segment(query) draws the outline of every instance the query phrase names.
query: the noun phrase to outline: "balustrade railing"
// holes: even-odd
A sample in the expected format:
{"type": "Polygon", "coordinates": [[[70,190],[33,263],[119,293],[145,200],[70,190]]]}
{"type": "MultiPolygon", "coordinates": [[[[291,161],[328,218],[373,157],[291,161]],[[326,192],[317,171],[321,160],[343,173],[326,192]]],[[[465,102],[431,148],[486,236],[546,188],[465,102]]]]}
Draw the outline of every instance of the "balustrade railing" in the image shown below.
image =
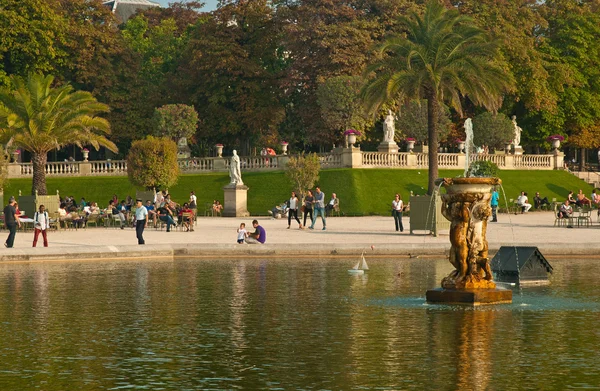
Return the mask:
{"type": "Polygon", "coordinates": [[[407,154],[400,154],[396,153],[392,154],[376,152],[362,152],[362,165],[365,167],[407,167],[407,154]]]}
{"type": "Polygon", "coordinates": [[[214,171],[214,162],[216,158],[191,158],[189,159],[182,159],[178,161],[179,168],[183,172],[191,172],[214,171]]]}
{"type": "Polygon", "coordinates": [[[446,153],[438,153],[438,165],[439,167],[448,168],[460,168],[459,165],[459,161],[458,163],[459,156],[458,154],[446,153]]]}
{"type": "Polygon", "coordinates": [[[342,166],[342,163],[341,154],[333,153],[320,153],[316,155],[318,155],[321,167],[324,168],[337,168],[342,166]]]}
{"type": "Polygon", "coordinates": [[[514,155],[514,167],[520,169],[552,168],[553,164],[551,155],[514,155]]]}
{"type": "MultiPolygon", "coordinates": [[[[356,152],[352,152],[353,159],[350,163],[345,152],[318,153],[322,169],[335,168],[345,166],[349,167],[380,168],[406,168],[420,169],[429,167],[427,153],[400,153],[360,152],[362,156],[356,162],[356,152]]],[[[104,161],[74,162],[50,162],[46,164],[45,171],[47,176],[122,176],[127,175],[127,164],[125,160],[108,160],[104,161]]],[[[562,168],[562,160],[557,163],[554,155],[512,155],[490,154],[476,154],[470,156],[471,162],[480,160],[491,161],[503,169],[529,169],[546,170],[553,169],[555,164],[562,168]]],[[[180,159],[178,164],[182,172],[186,173],[203,172],[222,172],[228,170],[230,165],[230,158],[209,157],[203,158],[180,159]]],[[[279,170],[285,169],[285,162],[290,156],[270,156],[240,157],[240,164],[242,171],[279,170]]],[[[451,168],[460,169],[464,168],[465,154],[438,153],[438,166],[442,168],[451,168]]],[[[10,163],[8,169],[9,177],[31,177],[33,173],[33,167],[31,163],[10,163]]]]}
{"type": "MultiPolygon", "coordinates": [[[[275,169],[279,168],[278,164],[278,160],[276,156],[257,156],[255,157],[240,157],[240,168],[243,170],[250,170],[271,169],[275,169]]],[[[229,162],[230,159],[225,159],[229,162]]]]}
{"type": "Polygon", "coordinates": [[[506,155],[486,154],[473,154],[475,155],[470,155],[470,158],[471,162],[478,161],[490,161],[497,165],[500,169],[506,167],[506,155]]]}
{"type": "Polygon", "coordinates": [[[127,164],[125,160],[109,160],[105,161],[90,161],[91,169],[90,174],[99,176],[104,175],[127,175],[127,164]]]}

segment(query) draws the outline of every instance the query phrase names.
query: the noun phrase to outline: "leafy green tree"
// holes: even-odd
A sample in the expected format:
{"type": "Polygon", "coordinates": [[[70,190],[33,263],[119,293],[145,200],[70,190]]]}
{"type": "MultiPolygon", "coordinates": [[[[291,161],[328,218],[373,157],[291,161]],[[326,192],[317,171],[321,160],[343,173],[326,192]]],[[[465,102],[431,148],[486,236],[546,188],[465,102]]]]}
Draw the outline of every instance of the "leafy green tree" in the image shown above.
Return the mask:
{"type": "Polygon", "coordinates": [[[11,86],[0,89],[0,142],[6,143],[10,142],[32,153],[33,176],[32,195],[36,192],[41,195],[47,194],[45,171],[48,151],[70,145],[90,145],[97,149],[102,146],[116,152],[117,148],[115,144],[108,140],[105,136],[110,134],[110,126],[107,120],[97,116],[108,111],[108,106],[99,102],[88,92],[75,90],[69,85],[52,88],[54,77],[37,74],[31,74],[25,79],[19,76],[11,76],[11,86]]]}
{"type": "Polygon", "coordinates": [[[388,18],[393,18],[408,1],[371,1],[367,3],[359,0],[350,0],[341,2],[334,0],[312,0],[292,1],[278,0],[276,18],[283,28],[282,44],[286,54],[287,66],[281,84],[286,94],[286,120],[282,125],[284,133],[290,133],[295,136],[287,138],[301,139],[305,142],[327,145],[332,141],[330,127],[324,120],[327,116],[321,109],[317,96],[318,87],[331,78],[346,75],[360,75],[369,59],[372,52],[371,48],[384,33],[386,26],[392,23],[388,18]]]}
{"type": "Polygon", "coordinates": [[[45,73],[54,72],[57,66],[66,60],[67,54],[60,44],[66,38],[66,25],[57,12],[56,2],[52,0],[3,0],[0,6],[0,55],[0,85],[10,85],[9,76],[15,74],[24,76],[31,72],[41,72],[45,73]]]}
{"type": "Polygon", "coordinates": [[[280,45],[280,32],[275,24],[273,16],[274,11],[265,0],[224,5],[190,30],[190,39],[178,75],[178,89],[181,93],[181,101],[191,103],[198,110],[200,118],[198,137],[200,142],[210,140],[230,145],[238,145],[240,153],[250,153],[250,145],[267,142],[272,143],[278,139],[278,126],[285,116],[280,85],[285,61],[280,45]]]}
{"type": "Polygon", "coordinates": [[[321,141],[336,141],[342,139],[343,131],[352,128],[364,132],[366,128],[372,126],[373,122],[371,117],[367,113],[359,99],[359,94],[361,89],[364,84],[364,78],[357,76],[337,76],[329,79],[319,86],[317,92],[317,97],[323,119],[329,131],[326,135],[322,134],[321,141]]]}
{"type": "MultiPolygon", "coordinates": [[[[419,142],[426,142],[428,134],[428,114],[427,110],[428,106],[426,100],[416,101],[418,100],[412,100],[401,107],[396,124],[399,129],[405,137],[410,137],[419,142]]],[[[437,116],[438,123],[437,128],[440,140],[444,140],[448,134],[452,123],[449,118],[449,111],[446,106],[438,105],[439,112],[437,116]]]]}
{"type": "Polygon", "coordinates": [[[177,157],[177,144],[169,138],[163,137],[158,138],[152,136],[148,136],[144,139],[134,141],[127,156],[127,168],[129,180],[133,185],[143,187],[147,189],[159,188],[161,189],[170,187],[177,183],[179,172],[177,157]]]}
{"type": "Polygon", "coordinates": [[[182,138],[190,138],[195,134],[198,122],[198,114],[192,106],[181,104],[169,104],[156,109],[154,117],[156,125],[156,136],[167,136],[176,142],[182,138]]]}
{"type": "Polygon", "coordinates": [[[503,92],[508,90],[512,82],[510,75],[498,65],[498,53],[496,43],[490,40],[485,32],[476,26],[470,17],[462,16],[455,10],[446,10],[437,0],[429,0],[423,16],[413,13],[409,17],[401,19],[407,34],[398,34],[386,40],[379,48],[381,59],[368,68],[370,72],[375,72],[376,76],[364,90],[364,96],[368,106],[374,111],[382,104],[392,100],[427,99],[428,119],[429,169],[428,194],[432,194],[435,187],[434,181],[438,176],[437,156],[438,152],[438,106],[445,101],[462,116],[461,97],[466,97],[476,105],[482,105],[491,110],[497,110],[500,106],[503,92]]]}
{"type": "Polygon", "coordinates": [[[306,191],[313,188],[313,187],[319,178],[320,164],[319,158],[317,154],[313,153],[313,154],[302,155],[290,157],[285,170],[286,175],[299,195],[301,200],[302,199],[306,191]]]}
{"type": "Polygon", "coordinates": [[[559,134],[566,130],[573,137],[569,137],[569,142],[581,148],[594,148],[600,145],[596,137],[600,123],[600,71],[598,64],[600,57],[600,43],[598,39],[600,35],[600,9],[597,1],[586,1],[576,2],[564,0],[554,0],[545,2],[542,11],[548,23],[548,28],[543,32],[546,39],[539,49],[546,54],[559,58],[562,65],[566,67],[570,78],[569,82],[562,85],[557,89],[559,98],[558,106],[555,112],[556,121],[543,121],[548,129],[548,134],[540,135],[559,134]],[[558,126],[552,126],[553,122],[558,126]]]}
{"type": "Polygon", "coordinates": [[[485,112],[478,115],[473,118],[473,143],[478,146],[486,145],[492,148],[501,148],[508,142],[514,139],[514,126],[511,120],[506,115],[501,113],[495,114],[489,112],[485,112]]]}

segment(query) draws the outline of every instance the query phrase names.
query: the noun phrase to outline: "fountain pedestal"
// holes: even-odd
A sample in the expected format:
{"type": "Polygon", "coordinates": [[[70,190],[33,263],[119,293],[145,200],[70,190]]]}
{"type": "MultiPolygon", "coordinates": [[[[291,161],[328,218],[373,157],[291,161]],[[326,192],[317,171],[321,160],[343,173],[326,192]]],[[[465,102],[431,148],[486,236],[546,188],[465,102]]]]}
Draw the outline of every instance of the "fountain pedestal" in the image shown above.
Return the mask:
{"type": "Polygon", "coordinates": [[[441,281],[442,289],[428,290],[426,296],[428,302],[454,304],[458,303],[474,305],[512,302],[512,291],[503,289],[496,289],[496,285],[492,279],[492,273],[489,265],[488,246],[486,237],[487,221],[491,214],[491,208],[489,204],[492,186],[501,184],[501,180],[497,178],[446,178],[438,179],[436,183],[444,187],[448,193],[442,195],[442,215],[451,222],[450,231],[450,239],[451,245],[449,259],[455,270],[441,281]]]}

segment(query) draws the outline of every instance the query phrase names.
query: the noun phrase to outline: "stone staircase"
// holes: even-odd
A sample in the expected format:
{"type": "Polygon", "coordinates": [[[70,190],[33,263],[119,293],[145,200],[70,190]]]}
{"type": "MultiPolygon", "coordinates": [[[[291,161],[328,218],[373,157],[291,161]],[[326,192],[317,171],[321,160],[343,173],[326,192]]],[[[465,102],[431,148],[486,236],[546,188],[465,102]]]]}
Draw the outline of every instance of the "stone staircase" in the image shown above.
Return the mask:
{"type": "Polygon", "coordinates": [[[600,172],[592,171],[570,171],[572,174],[583,180],[587,183],[591,185],[595,188],[600,188],[600,172]]]}

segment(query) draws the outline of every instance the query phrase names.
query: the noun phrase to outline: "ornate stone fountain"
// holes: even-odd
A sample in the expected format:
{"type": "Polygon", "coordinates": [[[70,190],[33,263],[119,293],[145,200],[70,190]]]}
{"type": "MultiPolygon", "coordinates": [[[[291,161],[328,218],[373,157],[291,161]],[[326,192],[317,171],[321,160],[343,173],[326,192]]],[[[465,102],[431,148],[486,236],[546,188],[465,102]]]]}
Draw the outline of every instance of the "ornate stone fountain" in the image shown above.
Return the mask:
{"type": "Polygon", "coordinates": [[[502,183],[499,178],[462,178],[440,178],[435,182],[446,189],[446,194],[441,195],[442,203],[442,215],[451,222],[450,233],[450,239],[451,245],[449,259],[455,270],[441,281],[442,288],[427,291],[426,297],[428,302],[470,304],[474,305],[483,304],[506,303],[512,301],[512,290],[498,289],[493,281],[489,264],[488,247],[486,236],[487,221],[492,212],[489,203],[491,195],[491,187],[502,183]]]}

